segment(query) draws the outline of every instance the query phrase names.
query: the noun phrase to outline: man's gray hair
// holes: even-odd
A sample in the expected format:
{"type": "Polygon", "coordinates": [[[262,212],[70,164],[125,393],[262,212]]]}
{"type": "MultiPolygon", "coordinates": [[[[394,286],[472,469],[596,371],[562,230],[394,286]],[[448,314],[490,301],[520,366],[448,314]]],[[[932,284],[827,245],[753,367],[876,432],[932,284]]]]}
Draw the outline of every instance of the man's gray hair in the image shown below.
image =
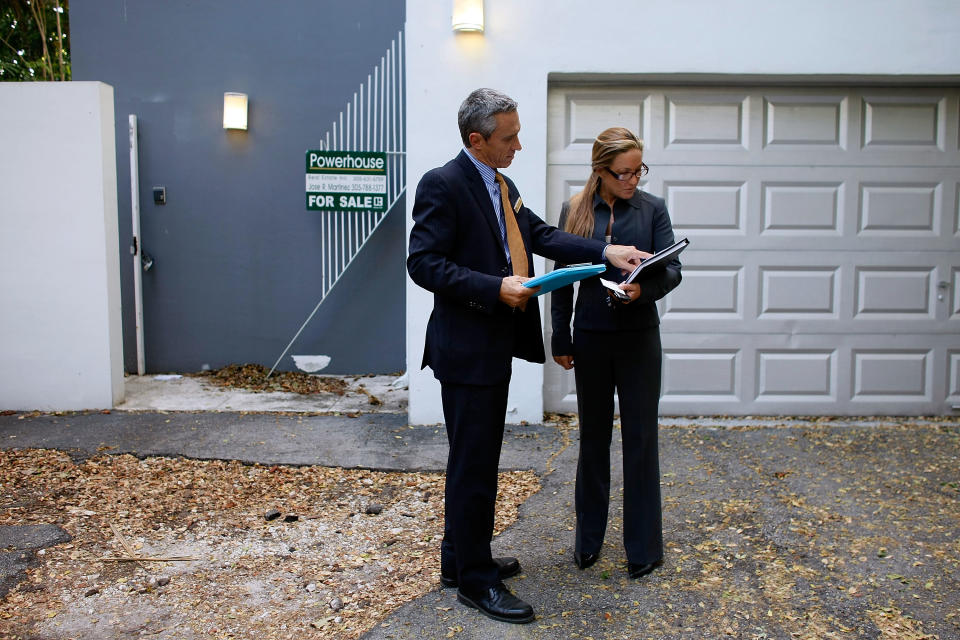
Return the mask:
{"type": "Polygon", "coordinates": [[[477,132],[485,139],[489,139],[497,125],[495,114],[515,112],[518,104],[507,95],[489,88],[481,88],[473,91],[464,101],[461,105],[458,114],[458,123],[463,143],[466,147],[470,147],[469,137],[470,133],[477,132]]]}

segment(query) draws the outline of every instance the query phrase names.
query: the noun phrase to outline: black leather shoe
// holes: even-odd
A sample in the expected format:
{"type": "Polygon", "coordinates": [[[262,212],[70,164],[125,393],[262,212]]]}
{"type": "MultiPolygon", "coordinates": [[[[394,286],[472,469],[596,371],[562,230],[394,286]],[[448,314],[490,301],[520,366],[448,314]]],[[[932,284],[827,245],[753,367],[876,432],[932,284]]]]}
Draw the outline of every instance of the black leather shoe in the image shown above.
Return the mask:
{"type": "Polygon", "coordinates": [[[630,578],[636,579],[644,576],[650,573],[660,566],[662,565],[662,560],[652,563],[638,564],[628,563],[628,573],[630,578]]]}
{"type": "Polygon", "coordinates": [[[595,564],[599,557],[599,553],[585,553],[575,552],[574,555],[576,565],[582,570],[586,569],[595,564]]]}
{"type": "Polygon", "coordinates": [[[533,609],[529,604],[513,595],[502,583],[502,581],[478,594],[465,593],[462,589],[457,592],[457,599],[466,606],[477,609],[483,614],[493,619],[505,622],[519,624],[529,623],[536,618],[533,609]]]}
{"type": "MultiPolygon", "coordinates": [[[[521,567],[517,558],[511,557],[504,557],[500,558],[493,558],[493,562],[497,566],[500,580],[512,577],[520,573],[521,567]]],[[[458,587],[458,579],[456,575],[452,575],[444,574],[441,570],[441,584],[445,587],[453,588],[458,587]]]]}

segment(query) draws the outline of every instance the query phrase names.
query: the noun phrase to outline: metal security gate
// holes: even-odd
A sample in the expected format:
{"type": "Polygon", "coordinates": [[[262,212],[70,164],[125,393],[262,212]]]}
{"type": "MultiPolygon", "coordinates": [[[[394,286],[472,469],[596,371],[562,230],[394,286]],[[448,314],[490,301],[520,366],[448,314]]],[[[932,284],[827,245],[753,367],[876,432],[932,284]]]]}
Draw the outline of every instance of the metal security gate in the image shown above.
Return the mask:
{"type": "MultiPolygon", "coordinates": [[[[602,129],[620,124],[634,130],[645,140],[645,162],[652,168],[641,187],[666,199],[677,237],[690,237],[692,246],[682,255],[684,283],[660,303],[664,351],[662,414],[838,414],[949,414],[960,401],[960,136],[960,89],[925,87],[668,86],[610,87],[556,84],[549,92],[547,219],[556,224],[561,202],[582,188],[588,173],[591,141],[602,129]]],[[[545,376],[545,408],[570,412],[576,408],[573,377],[549,362],[545,376]]]]}

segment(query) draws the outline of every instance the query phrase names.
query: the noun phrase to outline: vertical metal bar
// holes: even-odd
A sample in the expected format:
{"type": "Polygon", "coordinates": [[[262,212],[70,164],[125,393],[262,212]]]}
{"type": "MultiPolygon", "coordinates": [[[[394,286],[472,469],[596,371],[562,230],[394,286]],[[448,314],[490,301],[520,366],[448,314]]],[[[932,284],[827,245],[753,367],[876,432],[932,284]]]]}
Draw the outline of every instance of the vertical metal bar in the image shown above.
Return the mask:
{"type": "MultiPolygon", "coordinates": [[[[392,151],[391,145],[393,121],[392,118],[393,114],[392,110],[393,106],[393,86],[392,63],[391,51],[388,49],[386,56],[385,76],[387,77],[387,89],[386,93],[387,101],[385,105],[386,110],[385,117],[385,148],[388,154],[392,151]]],[[[392,192],[392,186],[393,182],[390,170],[386,171],[388,192],[392,192]]]]}
{"type": "Polygon", "coordinates": [[[379,149],[385,150],[384,136],[385,122],[386,81],[385,66],[385,56],[382,56],[379,69],[380,71],[380,98],[379,105],[380,113],[378,121],[379,127],[379,149]]]}
{"type": "MultiPolygon", "coordinates": [[[[398,33],[398,54],[399,58],[398,65],[398,72],[400,75],[400,80],[398,86],[400,117],[399,119],[400,125],[399,129],[400,145],[398,151],[404,152],[406,147],[405,141],[404,112],[405,77],[405,68],[403,62],[403,30],[398,33]]],[[[398,184],[402,185],[405,184],[405,156],[397,156],[398,176],[398,184]]]]}
{"type": "Polygon", "coordinates": [[[133,248],[135,323],[137,367],[138,375],[142,376],[145,372],[145,357],[143,323],[142,279],[142,245],[140,229],[138,140],[138,123],[136,115],[130,114],[128,118],[129,128],[131,203],[133,248]]]}
{"type": "Polygon", "coordinates": [[[379,102],[379,68],[375,66],[373,76],[373,91],[372,95],[373,99],[373,112],[371,138],[371,142],[374,147],[380,150],[383,148],[377,145],[378,140],[377,136],[379,116],[378,106],[379,102]]]}
{"type": "MultiPolygon", "coordinates": [[[[391,150],[396,152],[398,148],[397,141],[397,117],[398,111],[397,96],[398,90],[395,42],[391,42],[391,57],[392,61],[391,68],[391,72],[393,80],[393,89],[391,92],[391,104],[392,120],[391,124],[392,134],[391,150]]],[[[396,189],[397,177],[395,163],[391,164],[391,176],[394,189],[396,189]]]]}
{"type": "Polygon", "coordinates": [[[349,237],[350,233],[349,224],[349,214],[345,211],[340,211],[341,232],[340,236],[341,248],[341,261],[338,267],[338,275],[342,275],[344,267],[349,251],[349,237]]]}
{"type": "Polygon", "coordinates": [[[367,87],[365,109],[365,113],[364,146],[365,149],[371,149],[370,143],[371,143],[370,137],[371,117],[371,91],[372,87],[371,82],[371,75],[368,73],[367,82],[367,87]]]}
{"type": "Polygon", "coordinates": [[[336,217],[333,211],[327,213],[328,218],[327,227],[328,228],[327,239],[330,249],[330,265],[327,283],[327,293],[331,290],[334,282],[337,277],[337,246],[335,241],[336,233],[336,217]]]}
{"type": "Polygon", "coordinates": [[[363,133],[364,127],[366,124],[364,104],[364,85],[360,84],[360,90],[359,107],[358,114],[359,130],[360,134],[358,142],[358,150],[365,151],[366,147],[364,143],[363,133]]]}
{"type": "Polygon", "coordinates": [[[328,212],[324,212],[324,228],[323,241],[327,247],[326,266],[326,279],[324,282],[323,292],[325,297],[330,287],[329,285],[332,271],[332,264],[333,246],[330,240],[331,238],[330,230],[331,220],[331,214],[328,212]]]}
{"type": "Polygon", "coordinates": [[[321,219],[321,239],[320,245],[321,257],[320,261],[321,273],[321,300],[326,294],[326,277],[327,273],[326,264],[327,244],[324,238],[325,212],[320,211],[321,219]]]}

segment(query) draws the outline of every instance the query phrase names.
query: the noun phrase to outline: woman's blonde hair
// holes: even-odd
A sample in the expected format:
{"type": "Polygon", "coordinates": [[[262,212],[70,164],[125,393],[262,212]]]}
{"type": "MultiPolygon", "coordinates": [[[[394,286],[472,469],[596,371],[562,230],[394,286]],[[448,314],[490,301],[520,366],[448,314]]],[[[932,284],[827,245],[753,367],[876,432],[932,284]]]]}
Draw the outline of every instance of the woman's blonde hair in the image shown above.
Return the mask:
{"type": "Polygon", "coordinates": [[[643,152],[643,141],[628,129],[621,127],[613,127],[607,129],[598,135],[592,147],[592,172],[583,190],[571,198],[565,228],[567,232],[589,238],[594,234],[594,212],[593,201],[600,184],[599,172],[610,167],[615,157],[622,153],[635,149],[643,152]]]}

